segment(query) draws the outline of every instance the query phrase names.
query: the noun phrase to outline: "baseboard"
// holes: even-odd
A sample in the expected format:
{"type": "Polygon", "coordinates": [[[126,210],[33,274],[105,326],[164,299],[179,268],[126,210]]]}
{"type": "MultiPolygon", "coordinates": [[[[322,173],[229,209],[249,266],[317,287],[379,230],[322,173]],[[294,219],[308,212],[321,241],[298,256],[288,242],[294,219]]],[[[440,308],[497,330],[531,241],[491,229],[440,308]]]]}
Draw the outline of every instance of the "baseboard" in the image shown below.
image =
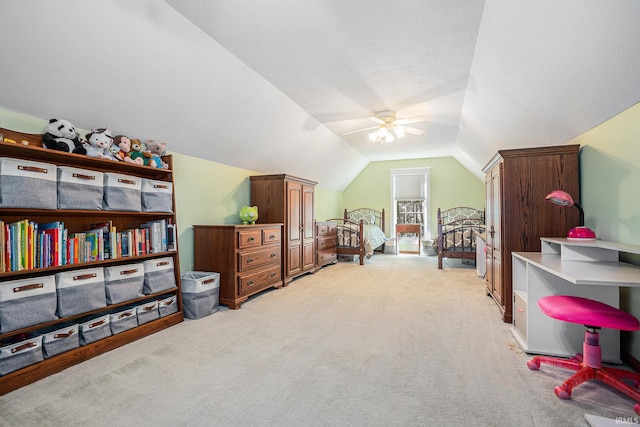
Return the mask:
{"type": "Polygon", "coordinates": [[[640,372],[640,361],[633,356],[627,352],[623,352],[622,356],[622,360],[637,372],[640,372]]]}

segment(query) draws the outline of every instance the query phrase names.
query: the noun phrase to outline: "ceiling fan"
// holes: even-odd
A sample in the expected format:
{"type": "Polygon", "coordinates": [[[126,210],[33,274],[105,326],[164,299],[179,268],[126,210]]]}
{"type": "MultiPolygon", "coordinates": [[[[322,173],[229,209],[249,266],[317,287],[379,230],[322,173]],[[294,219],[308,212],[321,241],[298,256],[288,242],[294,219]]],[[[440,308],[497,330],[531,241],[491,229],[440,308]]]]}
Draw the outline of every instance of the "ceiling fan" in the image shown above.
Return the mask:
{"type": "Polygon", "coordinates": [[[344,136],[360,132],[370,131],[369,138],[373,143],[382,142],[390,143],[401,138],[407,133],[415,135],[421,135],[426,131],[404,125],[419,122],[423,122],[428,119],[424,116],[418,116],[402,119],[396,119],[396,111],[385,110],[376,113],[369,118],[376,123],[376,126],[367,127],[341,134],[344,136]]]}

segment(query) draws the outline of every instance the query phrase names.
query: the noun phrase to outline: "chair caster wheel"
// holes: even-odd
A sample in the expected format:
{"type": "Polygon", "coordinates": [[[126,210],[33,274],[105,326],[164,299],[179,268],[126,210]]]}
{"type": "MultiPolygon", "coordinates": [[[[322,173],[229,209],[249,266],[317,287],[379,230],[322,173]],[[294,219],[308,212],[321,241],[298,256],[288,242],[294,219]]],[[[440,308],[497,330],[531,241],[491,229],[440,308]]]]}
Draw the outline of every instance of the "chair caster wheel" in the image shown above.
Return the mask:
{"type": "Polygon", "coordinates": [[[532,359],[527,361],[527,365],[530,370],[538,370],[540,367],[540,363],[532,359]]]}
{"type": "Polygon", "coordinates": [[[566,400],[570,399],[571,395],[571,391],[566,388],[562,386],[558,386],[556,387],[555,387],[554,391],[558,398],[565,400],[566,400]]]}

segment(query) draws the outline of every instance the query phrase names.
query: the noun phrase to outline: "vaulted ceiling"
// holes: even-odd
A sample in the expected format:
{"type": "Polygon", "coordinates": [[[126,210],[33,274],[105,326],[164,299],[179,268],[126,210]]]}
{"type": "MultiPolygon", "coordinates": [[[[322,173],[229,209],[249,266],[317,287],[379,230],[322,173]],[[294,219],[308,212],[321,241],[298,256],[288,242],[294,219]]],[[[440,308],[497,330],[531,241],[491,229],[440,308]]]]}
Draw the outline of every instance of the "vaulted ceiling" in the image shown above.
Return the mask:
{"type": "Polygon", "coordinates": [[[168,141],[169,150],[263,173],[288,173],[316,180],[326,188],[341,190],[371,161],[452,156],[477,176],[497,149],[563,144],[640,101],[640,2],[636,0],[482,0],[314,0],[302,1],[290,0],[133,0],[45,2],[34,0],[0,2],[0,108],[43,118],[63,117],[82,129],[110,126],[114,132],[136,138],[168,141]],[[408,135],[393,144],[372,144],[364,132],[343,136],[347,132],[373,125],[368,116],[387,109],[396,111],[399,118],[423,115],[429,120],[411,125],[426,131],[421,135],[408,135]]]}

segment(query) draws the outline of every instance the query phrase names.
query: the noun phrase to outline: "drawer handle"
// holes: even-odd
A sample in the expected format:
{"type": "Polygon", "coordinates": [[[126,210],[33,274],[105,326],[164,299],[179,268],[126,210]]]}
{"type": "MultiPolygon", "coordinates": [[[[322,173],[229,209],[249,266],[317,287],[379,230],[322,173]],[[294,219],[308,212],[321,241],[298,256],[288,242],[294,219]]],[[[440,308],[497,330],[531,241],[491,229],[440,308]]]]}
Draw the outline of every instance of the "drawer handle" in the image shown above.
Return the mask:
{"type": "Polygon", "coordinates": [[[84,280],[97,277],[97,274],[95,273],[89,273],[91,274],[86,274],[75,276],[74,275],[73,280],[84,280]]]}
{"type": "Polygon", "coordinates": [[[134,185],[136,184],[136,181],[127,179],[118,179],[119,184],[120,183],[134,185]]]}
{"type": "Polygon", "coordinates": [[[18,168],[18,170],[22,170],[31,172],[44,173],[48,173],[48,170],[44,168],[35,167],[31,166],[23,166],[19,165],[18,168]]]}
{"type": "Polygon", "coordinates": [[[277,274],[275,272],[271,272],[270,277],[276,277],[277,274]]]}
{"type": "Polygon", "coordinates": [[[13,288],[13,292],[15,293],[29,290],[43,288],[45,284],[41,283],[35,283],[37,284],[32,284],[13,288]]]}
{"type": "Polygon", "coordinates": [[[269,239],[274,239],[277,237],[275,235],[271,234],[269,237],[269,239]]]}
{"type": "Polygon", "coordinates": [[[81,179],[90,180],[94,180],[97,178],[94,176],[88,175],[76,173],[74,173],[73,172],[72,177],[81,179]]]}
{"type": "Polygon", "coordinates": [[[253,237],[249,237],[247,240],[250,242],[254,241],[256,239],[253,237]]]}
{"type": "Polygon", "coordinates": [[[160,189],[167,189],[169,188],[168,185],[155,184],[154,186],[154,190],[155,188],[160,189]]]}
{"type": "Polygon", "coordinates": [[[12,354],[24,350],[28,348],[37,346],[37,342],[33,341],[21,345],[17,347],[12,349],[11,352],[12,354]]]}
{"type": "Polygon", "coordinates": [[[249,264],[254,262],[254,259],[252,258],[248,258],[247,261],[248,265],[249,264]]]}
{"type": "Polygon", "coordinates": [[[247,283],[248,286],[252,286],[254,283],[254,281],[253,280],[249,280],[247,283]]]}
{"type": "Polygon", "coordinates": [[[60,333],[54,334],[54,338],[57,339],[63,338],[67,338],[75,333],[75,332],[73,329],[66,333],[60,333]]]}
{"type": "Polygon", "coordinates": [[[131,316],[133,314],[130,312],[125,312],[127,313],[123,313],[118,316],[118,319],[120,319],[131,316]]]}
{"type": "Polygon", "coordinates": [[[161,262],[157,262],[156,265],[157,267],[169,265],[169,262],[167,261],[163,261],[161,262]]]}
{"type": "Polygon", "coordinates": [[[322,242],[320,246],[323,247],[325,246],[325,242],[322,242]]]}
{"type": "Polygon", "coordinates": [[[138,272],[138,269],[132,269],[130,270],[124,270],[120,272],[120,275],[132,274],[138,272]]]}
{"type": "Polygon", "coordinates": [[[149,306],[143,307],[143,310],[146,311],[150,311],[155,309],[155,305],[153,305],[149,306]]]}
{"type": "Polygon", "coordinates": [[[208,284],[216,280],[213,278],[211,278],[209,279],[204,280],[203,279],[202,284],[208,284]]]}
{"type": "Polygon", "coordinates": [[[272,258],[274,258],[278,255],[274,253],[273,253],[269,256],[272,258]]]}
{"type": "Polygon", "coordinates": [[[169,306],[175,303],[175,300],[172,299],[163,303],[164,306],[169,306]]]}

